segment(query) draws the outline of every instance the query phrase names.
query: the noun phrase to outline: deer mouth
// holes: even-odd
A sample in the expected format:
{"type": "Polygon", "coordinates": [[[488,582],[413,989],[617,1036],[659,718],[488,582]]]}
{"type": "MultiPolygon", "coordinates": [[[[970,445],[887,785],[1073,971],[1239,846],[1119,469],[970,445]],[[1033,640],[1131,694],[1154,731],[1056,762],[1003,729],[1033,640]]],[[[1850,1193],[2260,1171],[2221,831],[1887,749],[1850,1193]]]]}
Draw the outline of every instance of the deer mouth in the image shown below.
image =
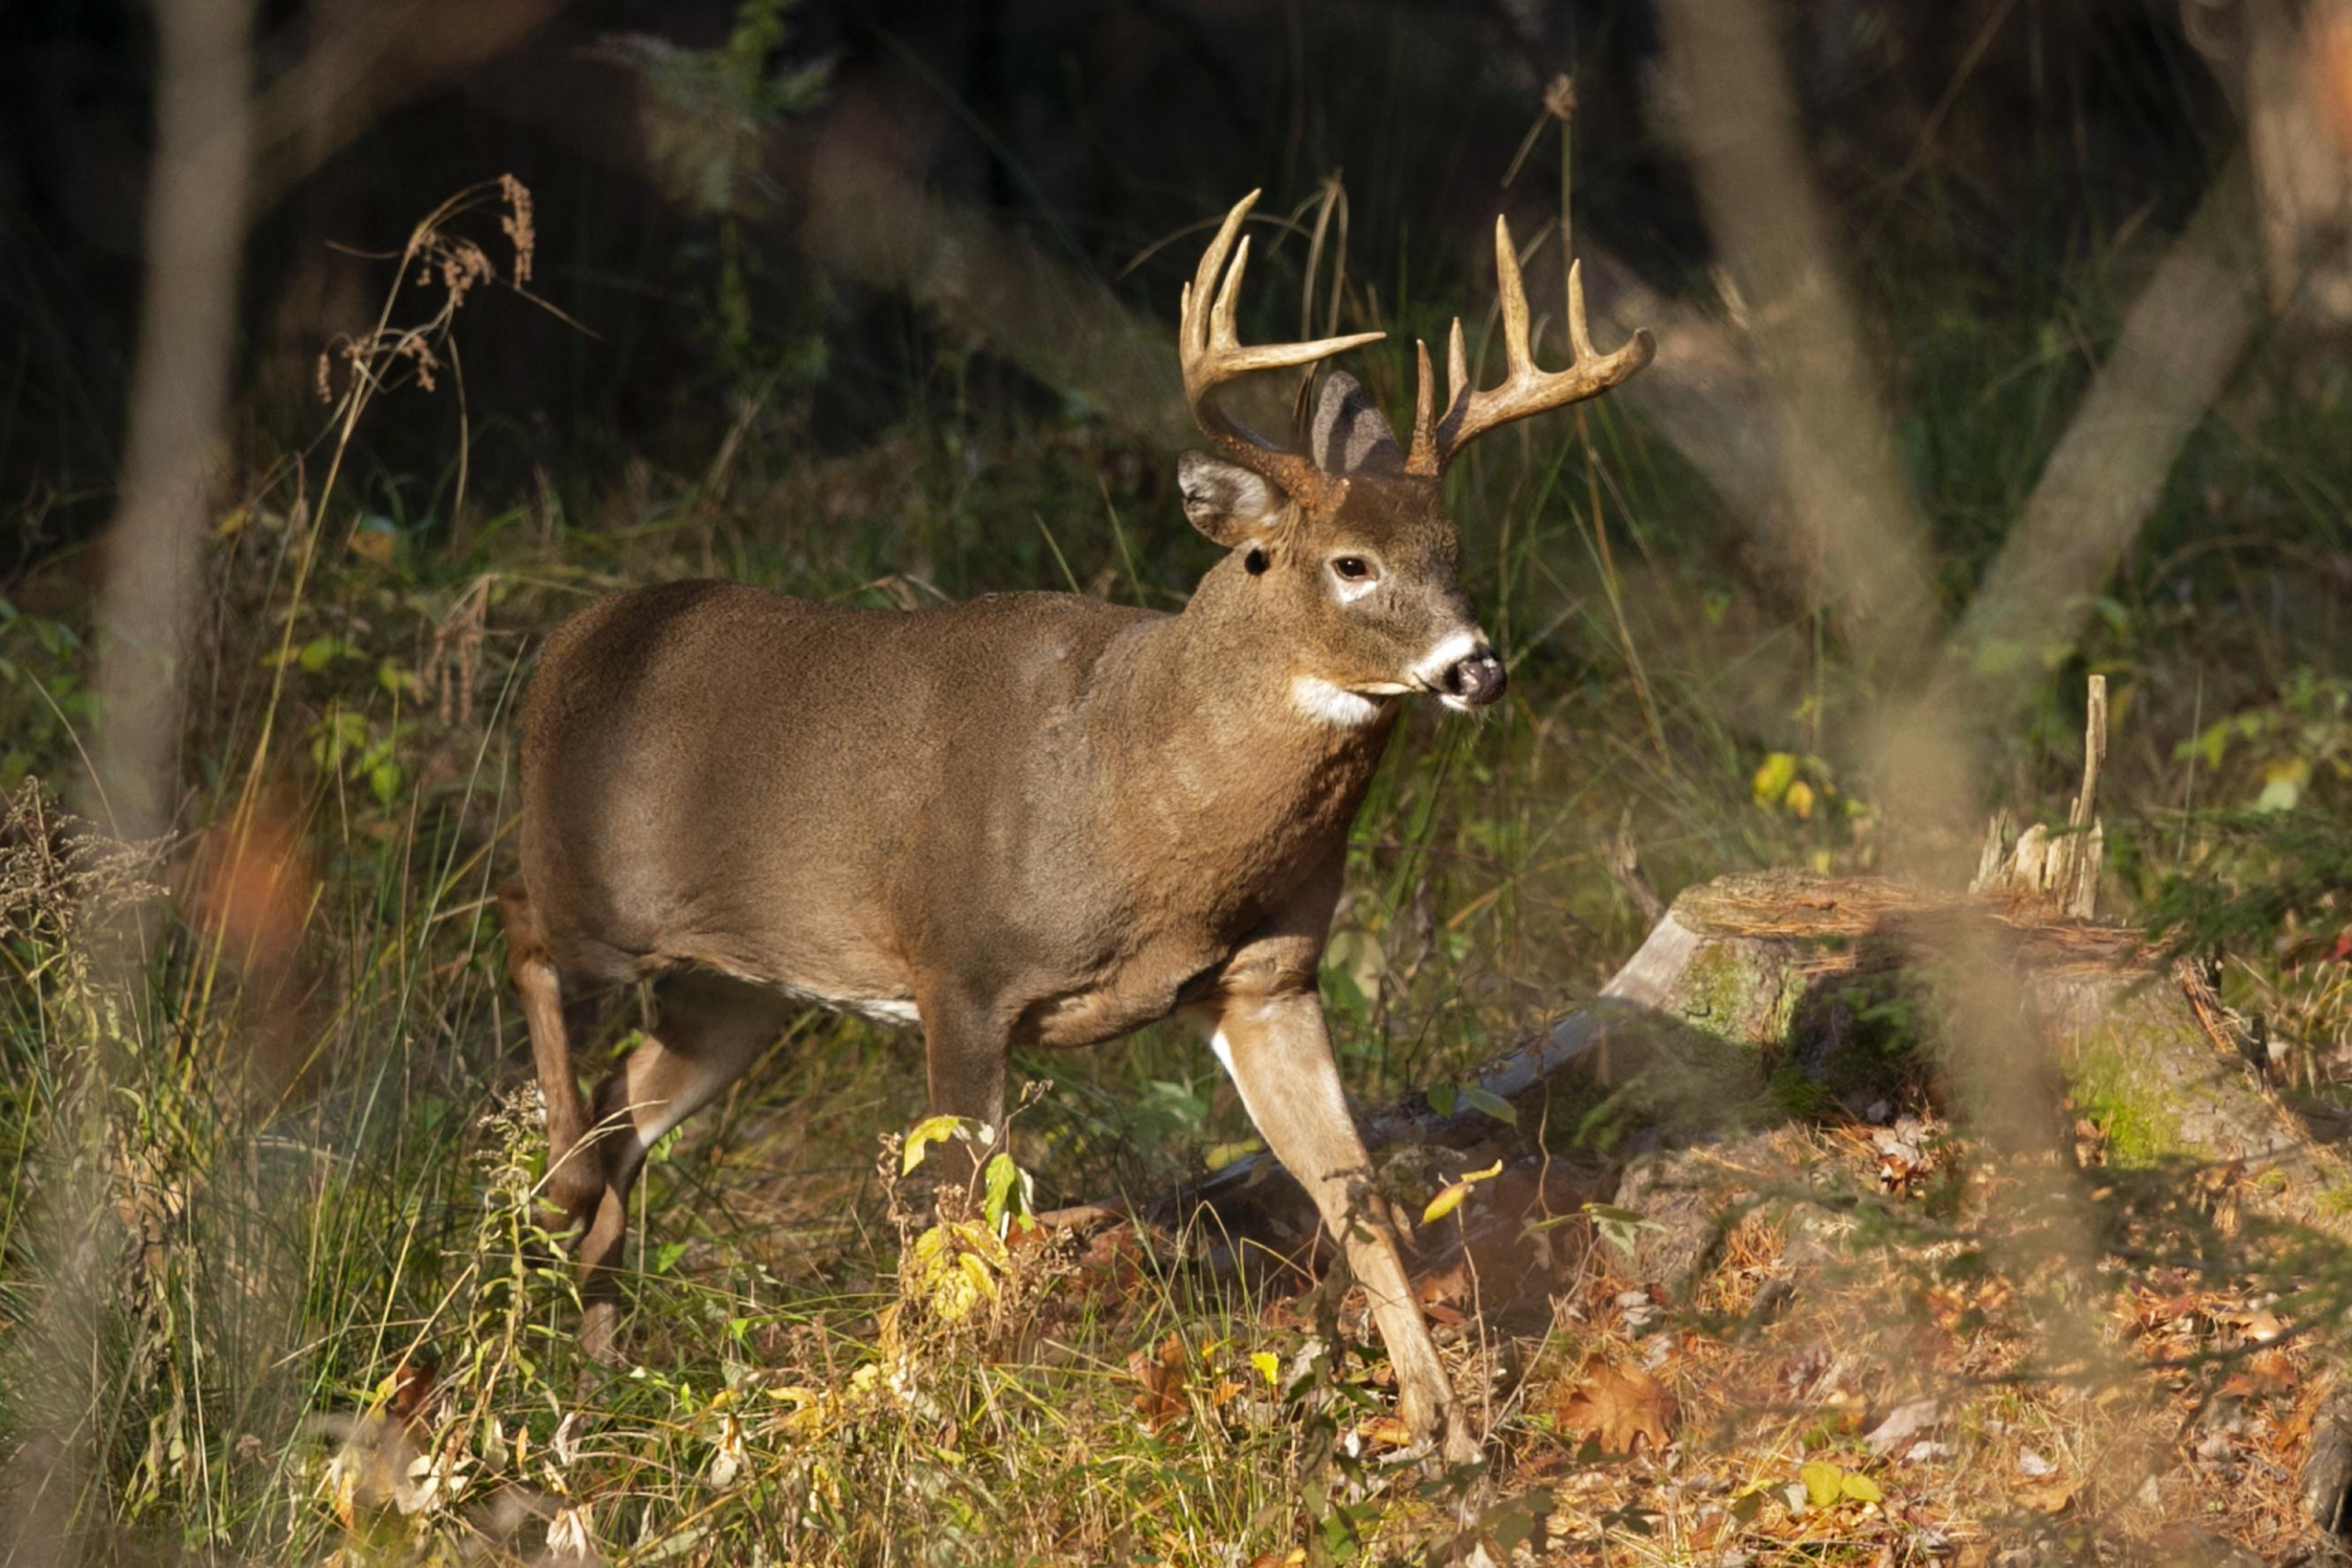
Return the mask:
{"type": "Polygon", "coordinates": [[[1493,705],[1502,694],[1508,683],[1508,675],[1499,659],[1488,651],[1448,669],[1437,688],[1440,700],[1446,706],[1459,712],[1476,712],[1493,705]]]}
{"type": "Polygon", "coordinates": [[[1489,706],[1501,696],[1507,684],[1507,671],[1492,648],[1477,633],[1457,633],[1446,637],[1413,672],[1414,685],[1437,696],[1445,706],[1460,712],[1472,712],[1489,706]]]}

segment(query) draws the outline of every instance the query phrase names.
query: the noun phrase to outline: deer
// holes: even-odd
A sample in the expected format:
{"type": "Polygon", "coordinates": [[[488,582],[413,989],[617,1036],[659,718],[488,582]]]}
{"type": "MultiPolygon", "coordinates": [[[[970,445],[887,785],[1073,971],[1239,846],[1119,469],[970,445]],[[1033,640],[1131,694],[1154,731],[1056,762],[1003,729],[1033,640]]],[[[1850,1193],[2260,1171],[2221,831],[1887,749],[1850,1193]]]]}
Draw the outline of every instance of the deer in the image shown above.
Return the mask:
{"type": "Polygon", "coordinates": [[[1176,466],[1182,513],[1223,553],[1176,614],[1069,593],[1008,592],[911,611],[818,604],[727,581],[683,581],[616,593],[577,612],[547,638],[523,706],[519,872],[500,889],[509,960],[547,1111],[548,1198],[575,1235],[585,1351],[615,1359],[618,1276],[630,1192],[650,1145],[743,1076],[809,1005],[921,1028],[930,1111],[1001,1129],[1012,1047],[1084,1047],[1175,1016],[1204,1039],[1271,1152],[1305,1188],[1367,1299],[1399,1388],[1397,1416],[1416,1444],[1464,1461],[1479,1451],[1414,1296],[1340,1079],[1318,991],[1318,965],[1340,896],[1350,829],[1409,694],[1472,714],[1503,695],[1507,674],[1457,578],[1458,533],[1442,493],[1446,468],[1472,441],[1505,424],[1607,392],[1651,361],[1646,330],[1604,355],[1589,341],[1579,267],[1569,270],[1566,370],[1537,367],[1518,257],[1503,220],[1494,229],[1505,378],[1476,389],[1454,320],[1442,411],[1422,343],[1409,446],[1354,377],[1330,369],[1283,442],[1260,437],[1219,397],[1241,377],[1319,364],[1385,333],[1245,347],[1234,326],[1255,191],[1229,209],[1181,297],[1178,357],[1189,412],[1215,451],[1187,451],[1176,466]],[[651,1015],[640,1043],[583,1099],[567,1036],[566,1002],[629,984],[650,987],[651,1015]]]}

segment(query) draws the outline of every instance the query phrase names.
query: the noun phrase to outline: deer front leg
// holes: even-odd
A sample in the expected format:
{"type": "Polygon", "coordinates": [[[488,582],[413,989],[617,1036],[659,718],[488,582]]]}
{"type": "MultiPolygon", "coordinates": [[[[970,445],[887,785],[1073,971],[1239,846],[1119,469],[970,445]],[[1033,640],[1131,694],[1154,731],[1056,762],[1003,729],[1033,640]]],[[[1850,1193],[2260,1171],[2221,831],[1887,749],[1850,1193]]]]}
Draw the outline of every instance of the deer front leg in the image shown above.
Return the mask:
{"type": "MultiPolygon", "coordinates": [[[[1010,1055],[1010,1025],[991,999],[972,997],[950,982],[930,987],[919,995],[918,1009],[924,1033],[928,1075],[928,1108],[931,1114],[955,1116],[988,1124],[1001,1143],[1005,1134],[1005,1088],[1010,1055]]],[[[935,1179],[944,1186],[969,1188],[987,1156],[957,1139],[942,1147],[933,1167],[935,1179]]]]}
{"type": "Polygon", "coordinates": [[[1268,992],[1237,991],[1229,987],[1213,1002],[1188,1011],[1230,1074],[1252,1120],[1277,1158],[1306,1188],[1329,1230],[1340,1241],[1353,1273],[1370,1295],[1374,1320],[1397,1377],[1400,1418],[1417,1439],[1438,1438],[1448,1461],[1469,1461],[1478,1453],[1406,1278],[1392,1226],[1379,1205],[1370,1201],[1370,1163],[1346,1104],[1318,997],[1310,989],[1291,987],[1268,992]]]}

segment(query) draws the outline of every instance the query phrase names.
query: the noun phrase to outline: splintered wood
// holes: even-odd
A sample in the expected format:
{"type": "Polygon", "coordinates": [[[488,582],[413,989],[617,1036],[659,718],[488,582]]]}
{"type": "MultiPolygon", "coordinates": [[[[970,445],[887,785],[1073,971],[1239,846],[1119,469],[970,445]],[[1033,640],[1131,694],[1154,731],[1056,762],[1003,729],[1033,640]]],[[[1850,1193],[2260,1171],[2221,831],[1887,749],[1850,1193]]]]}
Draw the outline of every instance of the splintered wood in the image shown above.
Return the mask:
{"type": "Polygon", "coordinates": [[[2096,816],[2098,781],[2108,743],[2108,694],[2105,675],[2091,675],[2088,683],[2083,784],[2074,801],[2064,828],[2055,833],[2037,822],[2011,840],[2012,818],[2006,809],[1996,813],[1990,822],[1971,892],[2020,895],[2051,903],[2070,919],[2089,919],[2095,915],[2103,854],[2103,828],[2096,816]]]}

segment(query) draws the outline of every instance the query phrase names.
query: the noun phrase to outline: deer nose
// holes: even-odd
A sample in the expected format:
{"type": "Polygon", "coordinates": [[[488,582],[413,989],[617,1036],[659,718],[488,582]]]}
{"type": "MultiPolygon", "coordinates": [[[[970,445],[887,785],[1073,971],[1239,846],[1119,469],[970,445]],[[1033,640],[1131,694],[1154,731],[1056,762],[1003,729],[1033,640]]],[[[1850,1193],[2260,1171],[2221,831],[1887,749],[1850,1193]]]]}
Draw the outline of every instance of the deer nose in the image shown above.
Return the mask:
{"type": "Polygon", "coordinates": [[[1501,661],[1490,646],[1480,643],[1464,656],[1445,668],[1439,678],[1439,689],[1451,703],[1474,709],[1488,705],[1501,696],[1507,685],[1507,673],[1501,661]]]}

